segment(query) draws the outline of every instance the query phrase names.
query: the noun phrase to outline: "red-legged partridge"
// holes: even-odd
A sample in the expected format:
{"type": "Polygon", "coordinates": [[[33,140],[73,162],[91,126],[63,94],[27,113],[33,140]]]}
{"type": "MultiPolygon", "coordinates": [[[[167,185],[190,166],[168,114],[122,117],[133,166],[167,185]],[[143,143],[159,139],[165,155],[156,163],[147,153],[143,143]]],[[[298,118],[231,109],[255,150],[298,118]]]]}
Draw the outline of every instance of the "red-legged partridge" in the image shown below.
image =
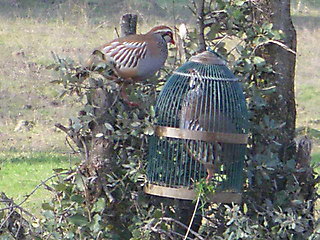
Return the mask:
{"type": "Polygon", "coordinates": [[[112,69],[117,77],[123,80],[123,85],[121,92],[122,97],[129,105],[136,106],[136,103],[129,102],[124,88],[131,82],[135,82],[144,80],[155,74],[164,64],[167,58],[168,53],[167,44],[170,43],[174,44],[172,29],[166,26],[156,26],[145,34],[128,35],[128,36],[118,38],[100,47],[93,52],[93,56],[89,61],[89,66],[93,64],[94,55],[98,52],[102,55],[101,57],[112,69]]]}
{"type": "MultiPolygon", "coordinates": [[[[189,69],[190,74],[189,89],[184,97],[181,109],[181,115],[179,125],[180,129],[186,129],[196,131],[219,131],[221,125],[232,131],[236,131],[235,123],[227,116],[217,108],[208,108],[209,104],[210,94],[205,88],[205,80],[197,70],[193,69],[189,69]],[[215,122],[210,117],[213,113],[215,117],[215,122]]],[[[215,174],[220,168],[222,163],[228,163],[232,162],[233,156],[232,145],[220,143],[218,142],[208,143],[200,141],[188,140],[185,145],[186,150],[189,156],[203,164],[207,172],[206,182],[209,183],[215,174]]]]}

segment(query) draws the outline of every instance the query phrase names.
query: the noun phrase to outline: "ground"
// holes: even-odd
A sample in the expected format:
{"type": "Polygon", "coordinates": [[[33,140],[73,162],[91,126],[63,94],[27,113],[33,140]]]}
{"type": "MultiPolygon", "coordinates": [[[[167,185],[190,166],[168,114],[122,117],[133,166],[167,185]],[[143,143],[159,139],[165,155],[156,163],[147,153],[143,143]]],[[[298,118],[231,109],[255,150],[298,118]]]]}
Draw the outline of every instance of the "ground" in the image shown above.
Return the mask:
{"type": "MultiPolygon", "coordinates": [[[[76,113],[82,101],[75,96],[71,98],[59,98],[62,88],[51,83],[56,77],[52,71],[45,68],[53,61],[51,52],[70,57],[83,63],[94,48],[116,37],[115,27],[123,9],[118,14],[114,14],[105,4],[100,5],[94,1],[89,1],[91,5],[82,0],[80,4],[73,1],[34,1],[30,0],[22,1],[8,1],[3,2],[0,11],[0,143],[0,190],[19,200],[23,199],[39,182],[52,174],[52,169],[60,167],[66,168],[70,167],[70,149],[65,142],[65,134],[55,128],[54,124],[58,122],[66,125],[69,117],[76,113]]],[[[319,64],[320,60],[320,49],[318,43],[320,36],[320,17],[315,17],[307,12],[295,12],[294,22],[297,30],[298,38],[296,81],[296,91],[298,116],[297,121],[298,133],[302,135],[308,133],[314,141],[313,162],[320,162],[320,109],[318,105],[320,98],[319,64]]],[[[171,21],[167,24],[172,25],[173,21],[156,16],[148,17],[138,11],[140,19],[138,31],[143,32],[151,25],[171,21]]],[[[42,196],[44,190],[40,189],[34,198],[41,201],[50,196],[42,196]]],[[[181,23],[185,17],[178,12],[177,17],[181,23]]],[[[150,6],[141,4],[141,8],[150,8],[150,6]]],[[[30,205],[31,210],[38,207],[30,205]]],[[[133,10],[132,6],[124,10],[133,10]]],[[[115,8],[119,7],[115,2],[115,8]]]]}

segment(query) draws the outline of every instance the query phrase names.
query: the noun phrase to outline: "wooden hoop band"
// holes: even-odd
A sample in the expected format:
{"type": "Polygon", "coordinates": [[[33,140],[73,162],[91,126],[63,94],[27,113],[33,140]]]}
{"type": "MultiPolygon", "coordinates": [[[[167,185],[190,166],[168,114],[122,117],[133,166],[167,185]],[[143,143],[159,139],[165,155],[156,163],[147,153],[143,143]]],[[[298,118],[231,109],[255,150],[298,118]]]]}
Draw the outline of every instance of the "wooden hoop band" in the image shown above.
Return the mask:
{"type": "Polygon", "coordinates": [[[248,134],[244,134],[224,133],[219,132],[197,131],[170,127],[160,126],[155,126],[155,134],[160,137],[168,137],[181,139],[198,140],[209,142],[219,142],[223,143],[242,144],[247,144],[248,142],[248,134]]]}
{"type": "MultiPolygon", "coordinates": [[[[196,200],[197,196],[194,190],[183,187],[176,188],[168,187],[161,186],[153,184],[147,184],[144,188],[144,192],[148,194],[153,195],[164,197],[181,199],[188,200],[196,200]]],[[[241,203],[242,197],[241,193],[233,192],[218,192],[212,194],[208,196],[209,201],[215,203],[241,203]]]]}

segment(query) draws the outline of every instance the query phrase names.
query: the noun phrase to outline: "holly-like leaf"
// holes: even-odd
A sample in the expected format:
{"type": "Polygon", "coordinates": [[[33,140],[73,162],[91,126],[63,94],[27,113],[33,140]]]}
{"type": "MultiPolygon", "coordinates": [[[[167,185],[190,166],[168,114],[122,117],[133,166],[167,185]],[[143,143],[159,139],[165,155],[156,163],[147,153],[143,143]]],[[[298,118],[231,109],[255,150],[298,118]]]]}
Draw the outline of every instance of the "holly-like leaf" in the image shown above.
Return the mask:
{"type": "Polygon", "coordinates": [[[87,224],[88,224],[88,219],[82,215],[80,214],[76,214],[68,218],[70,223],[71,223],[78,226],[83,226],[87,224]]]}
{"type": "Polygon", "coordinates": [[[262,67],[266,65],[266,62],[264,58],[257,56],[256,55],[253,59],[253,63],[258,67],[262,67]]]}

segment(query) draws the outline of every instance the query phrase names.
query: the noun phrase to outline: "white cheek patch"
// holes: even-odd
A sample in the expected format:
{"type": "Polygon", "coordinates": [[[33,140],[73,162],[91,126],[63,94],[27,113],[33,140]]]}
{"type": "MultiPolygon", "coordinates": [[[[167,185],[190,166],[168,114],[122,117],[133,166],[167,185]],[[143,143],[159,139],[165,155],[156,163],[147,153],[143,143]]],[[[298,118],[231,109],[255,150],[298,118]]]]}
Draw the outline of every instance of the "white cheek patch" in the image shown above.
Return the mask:
{"type": "Polygon", "coordinates": [[[164,38],[166,42],[170,42],[172,39],[169,35],[165,35],[164,38]]]}

